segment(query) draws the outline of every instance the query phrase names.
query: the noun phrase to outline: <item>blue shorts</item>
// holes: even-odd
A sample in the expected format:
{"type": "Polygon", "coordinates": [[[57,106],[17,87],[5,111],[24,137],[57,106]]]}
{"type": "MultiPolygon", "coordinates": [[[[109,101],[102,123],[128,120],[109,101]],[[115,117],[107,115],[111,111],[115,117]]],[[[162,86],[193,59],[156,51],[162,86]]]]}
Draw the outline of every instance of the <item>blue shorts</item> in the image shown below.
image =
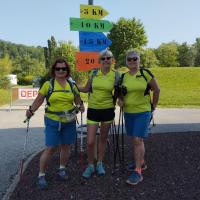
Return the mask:
{"type": "Polygon", "coordinates": [[[143,112],[139,113],[124,113],[125,125],[127,135],[137,137],[143,138],[147,138],[149,134],[148,128],[150,123],[151,116],[151,112],[143,112]]]}
{"type": "Polygon", "coordinates": [[[56,146],[62,144],[71,144],[75,143],[76,135],[76,123],[75,121],[67,123],[62,123],[51,119],[47,117],[44,118],[45,124],[45,142],[46,146],[56,146]]]}

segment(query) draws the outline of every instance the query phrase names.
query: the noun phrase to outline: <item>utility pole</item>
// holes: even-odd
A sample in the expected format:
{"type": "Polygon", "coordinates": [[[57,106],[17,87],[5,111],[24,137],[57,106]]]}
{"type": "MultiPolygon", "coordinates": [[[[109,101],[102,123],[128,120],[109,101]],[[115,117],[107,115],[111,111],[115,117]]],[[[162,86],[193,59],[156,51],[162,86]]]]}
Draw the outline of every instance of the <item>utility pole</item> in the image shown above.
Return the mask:
{"type": "Polygon", "coordinates": [[[88,0],[88,5],[93,5],[93,0],[88,0]]]}

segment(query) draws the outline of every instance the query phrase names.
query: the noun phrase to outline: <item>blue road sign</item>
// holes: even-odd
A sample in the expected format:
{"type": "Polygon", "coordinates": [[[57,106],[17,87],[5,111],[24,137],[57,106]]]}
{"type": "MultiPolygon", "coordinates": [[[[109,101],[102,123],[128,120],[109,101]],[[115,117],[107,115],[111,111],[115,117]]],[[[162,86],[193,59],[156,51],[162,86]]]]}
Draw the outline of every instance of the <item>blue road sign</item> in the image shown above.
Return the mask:
{"type": "Polygon", "coordinates": [[[103,33],[97,32],[79,32],[79,39],[80,51],[89,51],[98,52],[105,49],[109,46],[111,45],[112,41],[107,38],[103,33]]]}

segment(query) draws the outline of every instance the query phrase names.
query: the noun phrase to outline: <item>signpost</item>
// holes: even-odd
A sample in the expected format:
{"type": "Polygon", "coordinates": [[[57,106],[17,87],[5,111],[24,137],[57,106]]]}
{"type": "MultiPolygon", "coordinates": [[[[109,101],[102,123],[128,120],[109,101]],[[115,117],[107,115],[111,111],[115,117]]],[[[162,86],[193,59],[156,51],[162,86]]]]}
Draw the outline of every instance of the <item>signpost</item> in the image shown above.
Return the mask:
{"type": "Polygon", "coordinates": [[[81,4],[80,7],[80,17],[83,18],[99,19],[103,18],[104,17],[108,14],[108,12],[100,6],[85,5],[81,4]]]}
{"type": "Polygon", "coordinates": [[[86,18],[70,18],[70,30],[75,31],[81,31],[98,32],[108,32],[111,28],[112,30],[113,24],[108,21],[104,20],[84,19],[86,18]]]}
{"type": "Polygon", "coordinates": [[[78,71],[82,71],[89,70],[100,67],[99,58],[99,53],[97,52],[78,52],[76,55],[76,66],[78,71]]]}
{"type": "Polygon", "coordinates": [[[79,39],[80,51],[90,51],[97,52],[101,51],[105,49],[109,46],[111,45],[112,41],[110,40],[102,33],[96,32],[98,33],[88,32],[79,32],[79,39]]]}
{"type": "Polygon", "coordinates": [[[111,45],[112,41],[107,38],[102,32],[107,32],[111,30],[113,26],[114,25],[110,22],[106,20],[99,20],[104,17],[109,13],[107,11],[100,6],[93,6],[93,0],[88,0],[88,5],[81,4],[80,7],[80,17],[82,18],[70,18],[70,30],[75,31],[79,31],[79,40],[80,52],[76,54],[76,64],[77,70],[83,71],[86,70],[91,70],[91,69],[100,67],[99,58],[99,52],[105,49],[109,46],[111,45]]]}

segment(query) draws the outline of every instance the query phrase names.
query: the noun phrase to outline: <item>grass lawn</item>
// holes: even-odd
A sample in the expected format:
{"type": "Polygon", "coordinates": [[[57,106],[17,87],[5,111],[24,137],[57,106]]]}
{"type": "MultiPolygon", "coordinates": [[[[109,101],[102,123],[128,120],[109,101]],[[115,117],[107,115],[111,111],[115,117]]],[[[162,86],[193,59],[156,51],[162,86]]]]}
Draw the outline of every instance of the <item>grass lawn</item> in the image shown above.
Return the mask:
{"type": "MultiPolygon", "coordinates": [[[[169,68],[151,68],[150,70],[152,71],[156,78],[159,84],[161,90],[159,103],[159,107],[200,107],[200,67],[171,67],[169,68]]],[[[0,105],[4,104],[9,103],[10,96],[9,91],[1,90],[0,88],[0,105]]],[[[81,96],[84,102],[88,101],[87,100],[88,94],[82,93],[81,92],[81,96]]],[[[126,67],[121,70],[126,71],[126,67]]],[[[27,87],[31,87],[33,86],[29,86],[27,87]]],[[[17,86],[20,87],[22,86],[17,86]]]]}
{"type": "Polygon", "coordinates": [[[6,104],[10,103],[10,97],[11,99],[10,95],[10,91],[8,90],[6,90],[0,89],[0,105],[6,104]]]}
{"type": "Polygon", "coordinates": [[[159,84],[161,90],[160,95],[159,106],[164,107],[200,107],[200,68],[198,67],[180,67],[176,68],[170,67],[172,68],[152,68],[151,70],[155,76],[159,84]]]}

